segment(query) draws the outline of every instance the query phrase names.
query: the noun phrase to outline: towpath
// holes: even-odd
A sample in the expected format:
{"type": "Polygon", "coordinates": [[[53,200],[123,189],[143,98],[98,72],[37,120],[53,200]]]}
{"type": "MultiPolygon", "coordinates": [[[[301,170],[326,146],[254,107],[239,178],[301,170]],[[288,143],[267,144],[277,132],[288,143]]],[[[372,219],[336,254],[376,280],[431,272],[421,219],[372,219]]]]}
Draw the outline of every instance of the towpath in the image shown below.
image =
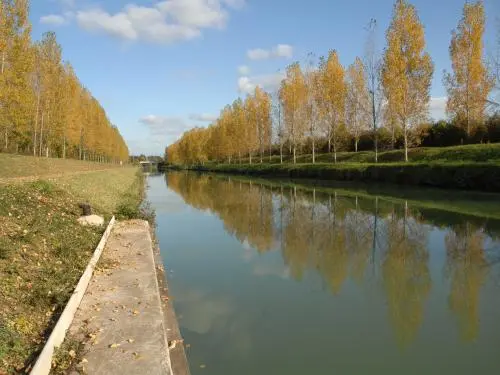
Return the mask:
{"type": "Polygon", "coordinates": [[[169,346],[175,346],[176,342],[169,342],[167,335],[168,326],[162,306],[162,300],[158,283],[149,224],[141,219],[117,223],[112,231],[98,267],[87,290],[69,331],[70,337],[84,343],[77,368],[79,372],[96,375],[135,374],[169,375],[173,373],[170,359],[169,346]]]}

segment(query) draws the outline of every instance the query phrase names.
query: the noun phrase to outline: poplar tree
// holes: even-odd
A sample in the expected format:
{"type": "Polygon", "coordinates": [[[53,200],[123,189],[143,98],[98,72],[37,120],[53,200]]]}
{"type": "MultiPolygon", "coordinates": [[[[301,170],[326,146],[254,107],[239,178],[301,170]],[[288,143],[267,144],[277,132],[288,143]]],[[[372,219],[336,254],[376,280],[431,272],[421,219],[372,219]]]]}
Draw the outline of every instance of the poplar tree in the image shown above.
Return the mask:
{"type": "Polygon", "coordinates": [[[445,74],[444,81],[448,94],[446,112],[453,117],[458,124],[463,124],[468,136],[473,133],[479,123],[484,119],[488,96],[494,85],[494,77],[489,74],[483,59],[483,37],[485,26],[484,6],[482,0],[475,3],[464,3],[462,19],[458,23],[457,29],[452,32],[451,44],[449,49],[453,72],[445,74]]]}
{"type": "Polygon", "coordinates": [[[337,163],[337,153],[341,136],[340,132],[340,128],[345,119],[345,105],[347,90],[345,79],[345,72],[344,68],[340,63],[337,52],[334,49],[329,52],[328,58],[321,61],[319,69],[321,76],[321,85],[324,98],[325,108],[327,119],[326,125],[328,142],[328,151],[330,152],[333,145],[334,162],[337,163]]]}
{"type": "Polygon", "coordinates": [[[293,162],[296,163],[297,150],[300,146],[304,137],[305,125],[304,121],[301,121],[300,112],[307,100],[307,91],[305,78],[299,63],[294,63],[287,68],[286,77],[281,83],[280,94],[280,98],[283,104],[285,123],[286,129],[293,151],[293,162]]]}
{"type": "Polygon", "coordinates": [[[369,120],[368,113],[368,109],[370,105],[370,100],[365,79],[365,75],[363,63],[359,57],[357,57],[354,63],[348,67],[347,74],[347,97],[346,106],[347,128],[354,140],[355,150],[357,153],[358,149],[358,145],[361,135],[368,130],[369,120]]]}
{"type": "Polygon", "coordinates": [[[424,29],[418,17],[415,7],[404,0],[397,0],[395,4],[392,19],[386,34],[387,46],[384,57],[384,64],[382,70],[382,81],[386,98],[394,117],[399,123],[403,131],[405,155],[405,161],[408,161],[408,148],[414,134],[412,130],[427,117],[431,82],[433,71],[433,65],[430,55],[424,51],[425,47],[424,29]]]}

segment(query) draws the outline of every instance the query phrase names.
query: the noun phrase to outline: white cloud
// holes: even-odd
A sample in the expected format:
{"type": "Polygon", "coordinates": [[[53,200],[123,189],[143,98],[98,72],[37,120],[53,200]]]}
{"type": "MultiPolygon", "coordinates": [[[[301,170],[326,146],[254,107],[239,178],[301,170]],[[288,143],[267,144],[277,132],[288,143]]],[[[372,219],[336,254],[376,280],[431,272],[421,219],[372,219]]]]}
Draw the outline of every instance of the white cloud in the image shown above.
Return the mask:
{"type": "Polygon", "coordinates": [[[271,54],[270,55],[270,51],[259,48],[255,49],[252,49],[247,51],[247,55],[249,59],[254,60],[260,60],[269,59],[271,54]]]}
{"type": "Polygon", "coordinates": [[[64,16],[60,15],[50,14],[51,15],[42,16],[40,19],[40,23],[48,25],[56,26],[60,26],[66,24],[67,20],[64,16]]]}
{"type": "Polygon", "coordinates": [[[248,66],[244,65],[238,67],[238,73],[243,76],[246,76],[250,74],[250,68],[248,66]]]}
{"type": "Polygon", "coordinates": [[[240,93],[247,94],[253,93],[256,87],[258,86],[265,90],[269,91],[273,91],[277,89],[285,77],[285,72],[277,72],[277,73],[261,75],[253,76],[243,76],[238,79],[238,90],[240,93]]]}
{"type": "Polygon", "coordinates": [[[141,118],[139,122],[148,127],[150,131],[152,136],[176,136],[181,135],[185,131],[192,127],[188,124],[182,118],[178,117],[161,116],[153,115],[148,115],[141,118]]]}
{"type": "Polygon", "coordinates": [[[239,8],[246,3],[242,0],[168,0],[155,3],[151,6],[140,6],[132,4],[126,6],[118,13],[112,14],[100,8],[78,11],[76,16],[78,24],[84,30],[103,33],[128,41],[137,41],[141,40],[154,43],[173,43],[178,41],[189,40],[200,36],[203,29],[211,28],[220,29],[224,28],[229,17],[229,10],[239,8]]]}
{"type": "Polygon", "coordinates": [[[273,56],[277,57],[292,58],[293,56],[293,47],[289,45],[285,44],[278,44],[273,50],[273,56]]]}
{"type": "Polygon", "coordinates": [[[189,116],[190,120],[205,122],[212,122],[214,121],[219,117],[216,115],[206,113],[202,113],[200,114],[192,114],[189,116]]]}
{"type": "Polygon", "coordinates": [[[142,138],[137,138],[128,142],[132,153],[158,154],[162,154],[166,146],[172,143],[176,140],[186,131],[194,127],[182,118],[174,116],[162,116],[150,114],[139,119],[139,123],[148,129],[148,132],[143,132],[142,138]]]}
{"type": "Polygon", "coordinates": [[[431,97],[429,105],[429,113],[432,118],[436,121],[444,119],[446,119],[446,107],[447,97],[431,97]]]}
{"type": "Polygon", "coordinates": [[[247,50],[247,57],[252,60],[264,60],[272,58],[293,58],[293,46],[286,44],[280,44],[268,50],[260,48],[253,49],[247,50]]]}

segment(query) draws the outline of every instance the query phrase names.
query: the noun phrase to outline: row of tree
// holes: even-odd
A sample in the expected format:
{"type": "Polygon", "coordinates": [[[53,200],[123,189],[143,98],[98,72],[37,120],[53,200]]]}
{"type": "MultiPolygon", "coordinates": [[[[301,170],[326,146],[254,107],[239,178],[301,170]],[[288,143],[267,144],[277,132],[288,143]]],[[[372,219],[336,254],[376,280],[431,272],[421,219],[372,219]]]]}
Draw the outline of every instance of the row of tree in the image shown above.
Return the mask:
{"type": "Polygon", "coordinates": [[[414,340],[423,321],[425,304],[430,294],[432,284],[429,261],[429,225],[448,228],[441,247],[446,250],[445,278],[449,280],[449,309],[457,316],[461,337],[467,341],[474,341],[479,333],[479,297],[483,286],[489,276],[487,255],[485,250],[486,232],[498,239],[498,228],[486,227],[485,222],[457,220],[450,226],[449,215],[444,218],[434,212],[421,212],[405,203],[399,204],[375,197],[359,197],[333,192],[319,192],[314,189],[308,191],[296,187],[270,186],[228,178],[214,178],[210,176],[196,176],[189,173],[172,173],[165,177],[169,188],[178,193],[188,204],[201,210],[209,210],[223,222],[226,231],[259,252],[280,251],[290,276],[300,281],[308,271],[318,274],[332,294],[339,295],[349,279],[362,287],[369,285],[383,285],[388,305],[388,311],[399,341],[403,344],[409,344],[414,340]]]}
{"type": "Polygon", "coordinates": [[[62,50],[53,32],[45,33],[41,41],[33,43],[31,39],[31,25],[29,19],[29,0],[1,0],[0,7],[0,128],[1,135],[0,150],[4,152],[16,152],[27,153],[37,156],[50,156],[112,162],[124,161],[128,160],[128,148],[117,128],[110,121],[101,105],[79,81],[70,63],[62,61],[62,50]]]}
{"type": "MultiPolygon", "coordinates": [[[[386,47],[382,55],[378,53],[375,42],[376,20],[370,22],[364,60],[358,57],[347,69],[340,63],[337,51],[332,50],[316,63],[310,54],[304,65],[296,62],[287,67],[285,76],[278,91],[272,95],[264,92],[260,87],[243,101],[239,99],[223,110],[218,120],[207,128],[196,128],[184,134],[180,140],[167,148],[167,159],[173,163],[202,163],[208,160],[229,162],[245,154],[252,163],[252,155],[259,154],[261,162],[265,150],[278,149],[283,162],[283,148],[288,147],[294,161],[305,144],[310,145],[314,164],[317,142],[327,143],[327,150],[333,152],[335,162],[338,150],[349,140],[357,152],[360,139],[367,135],[373,139],[376,162],[379,136],[389,134],[393,148],[399,137],[405,150],[405,159],[408,160],[407,148],[419,143],[422,128],[428,121],[431,82],[434,69],[431,57],[425,50],[424,29],[414,6],[404,0],[396,0],[390,25],[386,33],[386,47]]],[[[485,17],[483,2],[464,4],[462,17],[452,36],[450,51],[453,73],[445,73],[443,80],[448,92],[447,112],[456,126],[462,127],[468,136],[472,136],[487,116],[488,105],[493,104],[488,98],[495,84],[495,76],[489,72],[483,59],[483,40],[485,17]]]]}

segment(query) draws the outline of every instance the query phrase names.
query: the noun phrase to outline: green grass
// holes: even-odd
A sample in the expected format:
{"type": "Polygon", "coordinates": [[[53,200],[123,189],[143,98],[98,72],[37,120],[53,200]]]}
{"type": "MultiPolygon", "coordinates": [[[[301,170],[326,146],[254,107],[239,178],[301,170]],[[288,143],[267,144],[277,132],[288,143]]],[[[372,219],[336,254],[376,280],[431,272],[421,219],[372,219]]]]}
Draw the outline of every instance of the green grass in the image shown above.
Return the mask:
{"type": "Polygon", "coordinates": [[[500,192],[500,163],[447,162],[449,163],[390,163],[364,164],[346,163],[333,165],[324,163],[308,164],[287,164],[219,165],[195,167],[196,170],[270,177],[295,178],[303,178],[323,180],[348,181],[356,181],[437,187],[450,189],[473,190],[500,192]]]}
{"type": "MultiPolygon", "coordinates": [[[[29,367],[36,358],[58,317],[72,293],[105,228],[83,227],[76,222],[81,213],[78,203],[86,201],[92,205],[94,211],[108,218],[113,214],[119,216],[124,207],[131,207],[131,216],[139,215],[143,181],[142,174],[138,168],[118,168],[113,170],[71,175],[54,179],[20,183],[0,183],[0,281],[0,367],[0,373],[17,373],[29,367]]],[[[5,161],[4,157],[0,162],[0,168],[5,161]]],[[[66,366],[65,358],[60,366],[66,366]]]]}
{"type": "Polygon", "coordinates": [[[113,164],[108,164],[98,163],[68,159],[44,158],[17,155],[0,153],[0,180],[8,178],[31,177],[45,177],[53,175],[70,174],[77,172],[117,168],[120,166],[113,164]]]}
{"type": "MultiPolygon", "coordinates": [[[[500,144],[477,144],[475,145],[454,146],[452,147],[414,148],[409,150],[409,162],[425,163],[436,162],[440,163],[451,162],[500,162],[500,144]]],[[[375,156],[373,151],[361,151],[359,152],[341,152],[337,153],[337,163],[375,163],[375,156]]],[[[392,150],[378,153],[378,161],[382,163],[387,163],[404,162],[404,150],[392,150]]],[[[332,153],[328,154],[316,154],[316,162],[321,163],[334,163],[334,157],[332,153]]],[[[268,155],[264,157],[263,162],[267,164],[276,164],[280,163],[280,159],[279,155],[272,155],[271,161],[268,155]]],[[[297,163],[312,163],[312,156],[311,154],[297,156],[297,163]]],[[[291,155],[284,155],[284,163],[290,163],[294,161],[291,155]]],[[[244,164],[249,164],[249,159],[245,158],[240,161],[244,164]]],[[[253,162],[260,163],[260,158],[254,157],[253,162]]]]}
{"type": "Polygon", "coordinates": [[[92,203],[92,208],[94,212],[105,214],[116,213],[119,206],[127,202],[133,205],[139,205],[141,199],[143,180],[138,177],[138,168],[132,167],[114,169],[104,172],[100,171],[82,174],[71,175],[53,179],[54,184],[67,191],[80,200],[92,203]]]}

